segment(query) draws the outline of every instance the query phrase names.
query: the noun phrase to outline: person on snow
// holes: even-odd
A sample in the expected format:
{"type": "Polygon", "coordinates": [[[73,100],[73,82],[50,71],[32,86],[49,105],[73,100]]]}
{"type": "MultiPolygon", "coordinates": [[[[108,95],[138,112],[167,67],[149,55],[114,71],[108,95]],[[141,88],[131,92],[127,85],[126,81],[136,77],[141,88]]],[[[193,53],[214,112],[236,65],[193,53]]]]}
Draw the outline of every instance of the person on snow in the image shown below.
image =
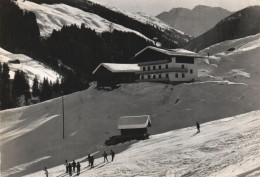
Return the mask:
{"type": "Polygon", "coordinates": [[[77,163],[73,160],[72,164],[73,170],[73,172],[75,172],[76,164],[77,163]]]}
{"type": "Polygon", "coordinates": [[[70,162],[68,166],[69,175],[72,176],[72,166],[70,162]]]}
{"type": "Polygon", "coordinates": [[[107,154],[104,150],[104,155],[103,153],[104,159],[104,164],[106,159],[108,163],[107,154]]]}
{"type": "Polygon", "coordinates": [[[91,157],[89,153],[87,158],[89,163],[89,166],[91,166],[91,157]]]}
{"type": "Polygon", "coordinates": [[[113,161],[115,154],[113,151],[114,150],[111,150],[111,154],[110,152],[112,158],[112,162],[113,161]]]}
{"type": "Polygon", "coordinates": [[[91,168],[95,167],[94,166],[94,156],[90,156],[91,168]]]}
{"type": "Polygon", "coordinates": [[[200,133],[200,125],[196,120],[197,133],[200,133]]]}
{"type": "Polygon", "coordinates": [[[44,170],[46,175],[46,177],[48,177],[49,174],[47,168],[45,166],[44,170]]]}
{"type": "Polygon", "coordinates": [[[80,168],[81,166],[79,162],[78,161],[76,166],[77,168],[77,174],[79,177],[80,172],[80,168]]]}
{"type": "Polygon", "coordinates": [[[69,165],[67,161],[68,160],[65,160],[65,164],[64,164],[66,169],[66,173],[68,173],[68,165],[69,165]]]}

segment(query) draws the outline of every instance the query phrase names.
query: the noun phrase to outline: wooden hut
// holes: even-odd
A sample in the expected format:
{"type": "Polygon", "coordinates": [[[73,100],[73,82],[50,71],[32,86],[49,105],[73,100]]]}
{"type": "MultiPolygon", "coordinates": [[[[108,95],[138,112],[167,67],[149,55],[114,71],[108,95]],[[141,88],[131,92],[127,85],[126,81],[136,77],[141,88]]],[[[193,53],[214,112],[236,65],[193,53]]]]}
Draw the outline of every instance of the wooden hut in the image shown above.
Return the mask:
{"type": "Polygon", "coordinates": [[[137,79],[137,75],[136,77],[135,72],[140,71],[140,67],[136,64],[127,64],[107,63],[101,63],[93,72],[93,80],[97,81],[97,85],[100,86],[112,86],[121,83],[128,83],[135,82],[135,80],[137,79]]]}
{"type": "Polygon", "coordinates": [[[151,120],[149,115],[143,115],[139,116],[128,116],[120,117],[118,123],[118,128],[121,132],[121,135],[132,136],[146,136],[147,134],[147,128],[151,126],[151,120]]]}

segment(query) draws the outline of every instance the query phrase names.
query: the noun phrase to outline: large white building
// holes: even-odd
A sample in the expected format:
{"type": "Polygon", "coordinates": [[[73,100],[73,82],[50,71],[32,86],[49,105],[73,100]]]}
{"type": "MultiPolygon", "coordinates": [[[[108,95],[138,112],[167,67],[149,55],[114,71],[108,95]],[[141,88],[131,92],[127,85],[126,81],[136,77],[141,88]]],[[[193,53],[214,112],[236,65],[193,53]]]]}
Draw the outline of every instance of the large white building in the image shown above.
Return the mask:
{"type": "Polygon", "coordinates": [[[144,49],[136,54],[132,59],[136,63],[138,63],[138,65],[142,70],[137,72],[138,78],[137,82],[158,82],[175,83],[188,82],[192,81],[197,77],[198,71],[198,58],[203,58],[196,53],[182,49],[177,49],[167,50],[159,48],[149,46],[144,49]]]}

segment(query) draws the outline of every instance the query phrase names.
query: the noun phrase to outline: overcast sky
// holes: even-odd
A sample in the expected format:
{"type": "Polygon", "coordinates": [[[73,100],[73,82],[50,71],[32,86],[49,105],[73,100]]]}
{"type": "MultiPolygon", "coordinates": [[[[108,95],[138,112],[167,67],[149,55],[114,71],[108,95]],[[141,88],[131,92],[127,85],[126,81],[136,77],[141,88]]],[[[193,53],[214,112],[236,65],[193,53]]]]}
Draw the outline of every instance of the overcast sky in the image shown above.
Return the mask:
{"type": "Polygon", "coordinates": [[[143,12],[155,16],[164,11],[168,11],[173,8],[182,7],[188,8],[191,9],[195,7],[197,5],[207,5],[213,7],[221,7],[231,11],[236,11],[244,8],[248,6],[256,5],[260,5],[260,0],[91,0],[94,1],[101,2],[107,4],[111,6],[118,7],[124,10],[132,12],[143,12]]]}

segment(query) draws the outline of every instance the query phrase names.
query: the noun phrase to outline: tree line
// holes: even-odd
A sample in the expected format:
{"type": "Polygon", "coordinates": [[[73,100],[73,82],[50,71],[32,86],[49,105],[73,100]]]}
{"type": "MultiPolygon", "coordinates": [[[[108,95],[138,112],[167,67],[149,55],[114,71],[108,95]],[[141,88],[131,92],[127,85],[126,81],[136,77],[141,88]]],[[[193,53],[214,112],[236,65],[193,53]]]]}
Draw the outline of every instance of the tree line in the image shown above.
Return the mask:
{"type": "MultiPolygon", "coordinates": [[[[48,80],[48,78],[44,78],[41,82],[37,76],[34,77],[32,86],[30,87],[28,75],[24,72],[20,70],[15,71],[14,77],[12,80],[10,77],[10,71],[9,67],[7,63],[0,63],[0,110],[18,107],[22,106],[29,105],[61,96],[63,94],[72,93],[70,92],[76,91],[71,89],[69,86],[74,78],[65,79],[61,79],[61,80],[57,78],[55,82],[48,80]]],[[[85,88],[77,88],[77,90],[83,89],[85,88]]]]}

